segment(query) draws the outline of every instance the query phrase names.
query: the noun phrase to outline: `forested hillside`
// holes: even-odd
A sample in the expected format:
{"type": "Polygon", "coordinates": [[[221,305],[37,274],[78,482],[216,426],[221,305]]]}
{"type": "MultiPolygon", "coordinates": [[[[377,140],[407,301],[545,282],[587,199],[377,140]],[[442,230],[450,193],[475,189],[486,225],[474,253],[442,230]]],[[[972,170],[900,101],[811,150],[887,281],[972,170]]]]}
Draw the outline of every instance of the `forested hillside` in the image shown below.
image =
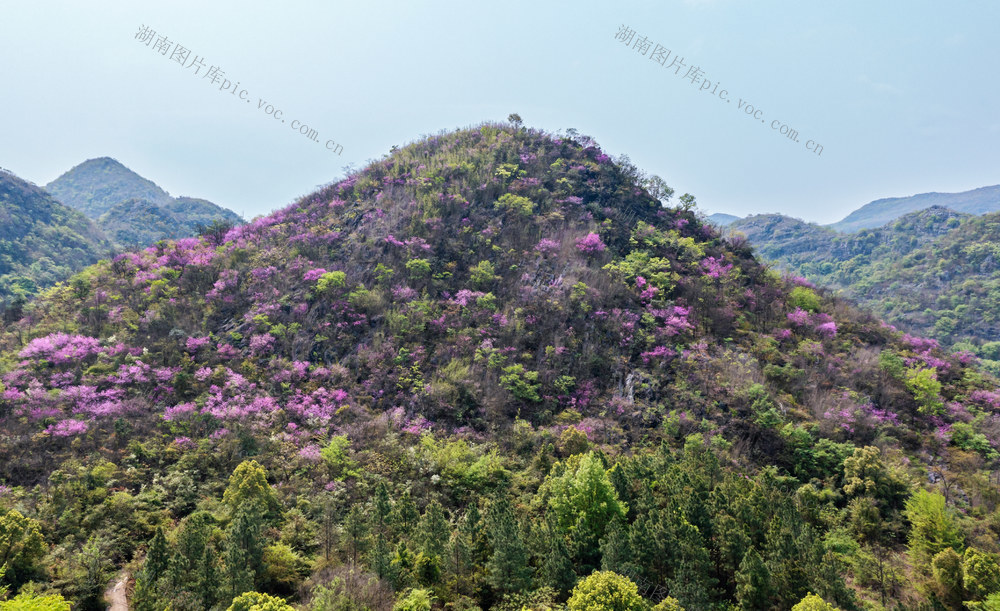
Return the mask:
{"type": "Polygon", "coordinates": [[[759,262],[745,239],[724,237],[695,214],[693,196],[681,196],[584,136],[561,137],[511,124],[487,125],[422,139],[277,212],[240,227],[155,245],[99,263],[38,299],[0,335],[0,551],[9,595],[67,597],[81,609],[99,609],[104,588],[123,569],[131,576],[134,609],[587,609],[787,609],[994,608],[1000,601],[998,461],[1000,388],[971,355],[946,353],[934,340],[904,334],[809,283],[780,275],[759,262]]]}
{"type": "Polygon", "coordinates": [[[763,259],[774,262],[779,269],[801,275],[818,284],[836,289],[905,331],[934,338],[954,350],[964,350],[977,354],[993,372],[1000,372],[1000,324],[996,321],[1000,307],[1000,282],[996,262],[997,226],[1000,214],[973,216],[935,207],[907,215],[881,228],[863,230],[853,234],[840,234],[823,227],[779,215],[755,215],[735,222],[726,229],[741,233],[753,244],[763,259]]]}
{"type": "Polygon", "coordinates": [[[111,246],[99,229],[83,215],[66,207],[54,200],[44,190],[0,169],[0,310],[12,309],[12,314],[17,312],[23,302],[43,288],[65,279],[73,273],[109,254],[111,246]]]}
{"type": "Polygon", "coordinates": [[[162,239],[176,239],[198,235],[201,230],[217,223],[232,225],[242,224],[243,219],[236,213],[203,199],[184,197],[174,198],[150,180],[140,176],[114,159],[105,157],[89,160],[76,166],[48,184],[46,188],[57,200],[89,216],[113,242],[119,250],[142,248],[162,239]]]}

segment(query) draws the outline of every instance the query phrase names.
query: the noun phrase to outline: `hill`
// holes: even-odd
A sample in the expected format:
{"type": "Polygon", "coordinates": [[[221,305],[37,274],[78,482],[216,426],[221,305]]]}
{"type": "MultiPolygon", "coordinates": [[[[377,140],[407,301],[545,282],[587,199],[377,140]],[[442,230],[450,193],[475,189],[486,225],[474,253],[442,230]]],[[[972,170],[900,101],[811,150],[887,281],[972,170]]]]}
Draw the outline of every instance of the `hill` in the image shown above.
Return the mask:
{"type": "Polygon", "coordinates": [[[994,228],[1000,214],[973,216],[938,207],[933,207],[909,214],[883,227],[845,234],[779,215],[757,215],[734,223],[729,229],[744,234],[763,257],[787,272],[800,275],[815,283],[834,288],[908,332],[935,338],[945,345],[972,352],[983,358],[992,370],[1000,372],[1000,330],[994,320],[1000,304],[990,296],[999,279],[993,266],[993,245],[997,237],[994,228]]]}
{"type": "Polygon", "coordinates": [[[45,186],[46,190],[62,203],[86,214],[89,218],[96,219],[121,202],[134,199],[146,200],[155,204],[165,204],[171,201],[170,195],[150,180],[143,178],[114,159],[107,157],[88,160],[72,168],[45,186]]]}
{"type": "Polygon", "coordinates": [[[840,221],[828,226],[834,230],[849,233],[863,229],[880,227],[906,214],[932,207],[943,207],[962,213],[978,215],[1000,211],[1000,185],[994,185],[959,193],[925,193],[907,197],[887,198],[873,201],[856,210],[840,221]]]}
{"type": "Polygon", "coordinates": [[[31,579],[89,606],[122,566],[135,571],[134,607],[160,609],[248,608],[266,592],[307,609],[378,609],[443,607],[472,609],[588,608],[588,596],[615,596],[633,609],[673,608],[667,594],[687,609],[792,607],[811,592],[847,611],[894,600],[910,608],[945,599],[981,601],[995,590],[998,514],[994,470],[1000,438],[998,383],[965,355],[947,354],[932,341],[905,335],[824,292],[782,278],[757,261],[745,241],[725,239],[695,214],[690,194],[671,207],[669,190],[622,159],[616,163],[586,136],[562,137],[511,125],[487,125],[422,139],[268,216],[233,229],[151,246],[90,267],[69,287],[53,288],[3,329],[0,419],[0,519],[31,535],[5,579],[15,592],[31,579]],[[951,575],[961,568],[974,577],[959,592],[951,575]]]}
{"type": "Polygon", "coordinates": [[[184,197],[173,198],[153,182],[140,176],[114,159],[105,157],[87,161],[71,169],[47,185],[46,189],[58,200],[92,218],[119,248],[146,246],[160,239],[173,239],[197,235],[199,230],[216,222],[233,225],[242,223],[243,219],[235,213],[203,199],[184,197]]]}
{"type": "Polygon", "coordinates": [[[714,225],[722,227],[729,225],[736,221],[740,220],[740,217],[733,215],[722,213],[716,213],[707,216],[707,219],[714,225]]]}
{"type": "Polygon", "coordinates": [[[111,247],[99,229],[83,215],[62,205],[40,188],[5,171],[0,171],[0,302],[6,305],[33,295],[43,288],[65,279],[75,272],[107,255],[111,247]]]}
{"type": "Polygon", "coordinates": [[[115,205],[97,219],[97,223],[111,240],[120,247],[137,248],[143,247],[162,239],[177,239],[198,235],[200,231],[216,222],[220,222],[233,226],[242,223],[242,218],[230,211],[220,208],[205,200],[189,198],[179,198],[164,205],[157,205],[147,200],[138,199],[128,200],[115,205]]]}

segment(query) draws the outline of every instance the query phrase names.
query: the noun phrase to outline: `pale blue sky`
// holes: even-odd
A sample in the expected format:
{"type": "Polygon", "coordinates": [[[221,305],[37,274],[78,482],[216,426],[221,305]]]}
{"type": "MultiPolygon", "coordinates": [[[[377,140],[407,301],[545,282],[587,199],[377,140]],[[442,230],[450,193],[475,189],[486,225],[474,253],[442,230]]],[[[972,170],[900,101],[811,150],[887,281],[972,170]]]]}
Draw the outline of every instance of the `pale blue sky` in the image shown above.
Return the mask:
{"type": "Polygon", "coordinates": [[[872,199],[931,191],[958,191],[1000,183],[1000,3],[873,2],[869,1],[797,2],[714,0],[661,0],[645,2],[447,1],[281,2],[40,2],[7,3],[0,19],[0,166],[42,185],[85,159],[110,155],[174,194],[204,197],[250,217],[278,208],[338,177],[349,162],[357,167],[421,136],[520,113],[527,125],[552,130],[574,128],[597,139],[610,154],[628,154],[638,167],[661,176],[679,192],[692,192],[704,211],[736,213],[780,212],[819,222],[833,222],[872,199]],[[249,104],[134,40],[143,23],[219,67],[248,94],[249,104]],[[728,104],[614,39],[622,23],[674,52],[728,92],[728,104]],[[774,119],[798,129],[800,144],[794,144],[769,127],[774,119]],[[294,118],[318,130],[319,144],[289,128],[294,118]],[[260,99],[283,111],[284,125],[257,108],[260,99]],[[741,99],[761,110],[756,119],[737,108],[741,99]],[[340,157],[323,149],[328,138],[344,146],[340,157]],[[805,148],[810,138],[824,146],[820,157],[805,148]]]}

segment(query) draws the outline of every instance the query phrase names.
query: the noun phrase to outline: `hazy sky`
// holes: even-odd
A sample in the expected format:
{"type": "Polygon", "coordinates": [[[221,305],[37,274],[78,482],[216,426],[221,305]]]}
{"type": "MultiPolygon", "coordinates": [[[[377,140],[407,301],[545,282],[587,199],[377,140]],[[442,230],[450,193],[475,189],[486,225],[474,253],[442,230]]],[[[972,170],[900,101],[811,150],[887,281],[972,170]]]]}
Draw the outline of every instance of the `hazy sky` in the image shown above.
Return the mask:
{"type": "Polygon", "coordinates": [[[1000,3],[881,2],[861,1],[814,2],[657,0],[646,2],[463,1],[333,2],[39,2],[5,3],[0,15],[0,166],[41,185],[88,158],[110,155],[175,195],[201,196],[250,217],[267,212],[342,176],[344,165],[359,167],[418,137],[519,113],[527,125],[553,131],[572,127],[595,138],[611,155],[627,154],[638,167],[697,197],[701,210],[739,214],[779,212],[818,222],[833,222],[872,199],[933,191],[959,191],[1000,183],[1000,3]],[[134,38],[143,24],[170,41],[167,56],[134,38]],[[204,61],[199,73],[170,58],[179,44],[204,61]],[[318,143],[291,129],[293,119],[316,130],[318,143]],[[629,46],[615,38],[623,24],[636,31],[629,46]],[[652,57],[657,44],[671,52],[663,66],[652,57]],[[782,123],[798,131],[798,144],[779,134],[782,123]],[[225,72],[217,84],[204,77],[213,65],[225,72]],[[644,56],[636,42],[643,35],[651,45],[644,56]],[[328,140],[343,147],[339,156],[325,149],[328,140]],[[807,149],[810,140],[823,146],[821,156],[807,149]],[[268,104],[282,112],[277,119],[265,112],[268,104]],[[675,57],[684,59],[684,68],[668,67],[675,57]],[[220,91],[225,80],[240,86],[220,91]]]}

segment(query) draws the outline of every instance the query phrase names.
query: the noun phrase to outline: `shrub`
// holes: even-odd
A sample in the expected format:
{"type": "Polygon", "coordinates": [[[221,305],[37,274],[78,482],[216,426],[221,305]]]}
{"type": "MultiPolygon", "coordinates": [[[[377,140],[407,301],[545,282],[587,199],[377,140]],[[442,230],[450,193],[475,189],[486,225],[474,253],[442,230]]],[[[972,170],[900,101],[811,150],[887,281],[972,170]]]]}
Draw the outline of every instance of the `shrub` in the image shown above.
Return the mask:
{"type": "Polygon", "coordinates": [[[823,600],[820,596],[810,593],[798,603],[792,607],[792,611],[837,611],[837,608],[823,600]]]}
{"type": "Polygon", "coordinates": [[[523,365],[519,364],[504,367],[503,374],[500,378],[500,385],[519,399],[527,401],[536,402],[540,401],[538,378],[539,374],[535,371],[526,371],[523,365]]]}
{"type": "Polygon", "coordinates": [[[228,611],[294,611],[294,608],[290,606],[282,599],[270,595],[257,592],[247,592],[234,599],[228,611]]]}
{"type": "Polygon", "coordinates": [[[413,588],[393,606],[393,611],[430,611],[432,607],[432,603],[434,599],[429,590],[413,588]]]}
{"type": "Polygon", "coordinates": [[[410,277],[415,279],[430,276],[431,268],[430,262],[425,259],[416,258],[406,262],[405,267],[410,277]]]}
{"type": "Polygon", "coordinates": [[[322,293],[332,288],[340,288],[345,285],[346,275],[343,271],[334,271],[325,273],[318,279],[316,287],[317,292],[322,293]]]}
{"type": "Polygon", "coordinates": [[[916,369],[912,368],[905,371],[905,383],[918,405],[919,412],[926,415],[941,415],[944,410],[944,405],[940,397],[941,385],[937,379],[935,370],[930,368],[916,369]]]}
{"type": "Polygon", "coordinates": [[[790,291],[788,302],[790,306],[799,308],[814,313],[820,310],[820,300],[818,295],[811,289],[801,286],[797,286],[790,291]]]}
{"type": "Polygon", "coordinates": [[[534,210],[534,202],[525,197],[508,193],[504,193],[495,204],[495,209],[513,213],[523,216],[530,216],[534,210]]]}
{"type": "Polygon", "coordinates": [[[484,286],[494,282],[497,278],[493,264],[487,260],[483,260],[470,268],[470,281],[476,285],[480,286],[484,286]]]}
{"type": "Polygon", "coordinates": [[[596,253],[603,252],[606,247],[598,234],[591,232],[585,236],[576,240],[576,246],[581,252],[588,253],[596,253]]]}
{"type": "Polygon", "coordinates": [[[644,611],[648,608],[643,598],[639,595],[637,586],[629,579],[611,571],[598,571],[580,581],[574,589],[571,596],[567,602],[567,610],[572,611],[644,611]]]}

